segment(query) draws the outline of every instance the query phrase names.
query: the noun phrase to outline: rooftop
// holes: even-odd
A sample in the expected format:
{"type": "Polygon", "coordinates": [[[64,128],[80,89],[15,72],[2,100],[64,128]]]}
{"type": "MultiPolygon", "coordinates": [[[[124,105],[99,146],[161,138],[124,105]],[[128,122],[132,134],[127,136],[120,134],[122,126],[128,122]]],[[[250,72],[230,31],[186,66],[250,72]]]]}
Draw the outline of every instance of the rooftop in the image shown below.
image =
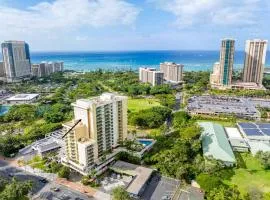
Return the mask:
{"type": "Polygon", "coordinates": [[[260,114],[253,103],[249,101],[250,100],[245,98],[241,98],[222,96],[193,96],[188,100],[188,104],[187,109],[191,112],[203,113],[208,114],[232,114],[238,116],[257,118],[260,117],[260,114]]]}
{"type": "Polygon", "coordinates": [[[39,96],[39,94],[18,94],[16,95],[15,95],[11,97],[6,99],[8,101],[18,101],[31,100],[39,96]]]}
{"type": "Polygon", "coordinates": [[[229,139],[243,139],[243,138],[241,134],[237,128],[225,127],[226,132],[229,139]]]}
{"type": "Polygon", "coordinates": [[[135,177],[128,187],[127,190],[127,192],[137,195],[139,194],[144,185],[151,176],[153,169],[148,168],[136,165],[121,161],[117,161],[113,166],[112,168],[117,170],[122,171],[122,172],[135,177]]]}
{"type": "Polygon", "coordinates": [[[103,93],[103,94],[97,97],[95,97],[88,99],[80,99],[75,102],[76,103],[71,104],[76,107],[80,107],[84,109],[86,109],[90,108],[92,104],[101,105],[102,105],[114,102],[115,101],[126,99],[127,99],[127,97],[118,95],[119,94],[113,93],[103,93]]]}
{"type": "Polygon", "coordinates": [[[209,122],[200,122],[199,124],[203,129],[202,136],[201,134],[202,140],[203,152],[204,156],[212,156],[216,159],[221,161],[234,163],[236,162],[234,154],[226,136],[225,130],[224,129],[221,125],[209,122]]]}
{"type": "Polygon", "coordinates": [[[270,144],[265,143],[263,142],[249,141],[250,149],[250,150],[253,155],[257,155],[255,154],[260,151],[266,152],[270,151],[270,144]]]}

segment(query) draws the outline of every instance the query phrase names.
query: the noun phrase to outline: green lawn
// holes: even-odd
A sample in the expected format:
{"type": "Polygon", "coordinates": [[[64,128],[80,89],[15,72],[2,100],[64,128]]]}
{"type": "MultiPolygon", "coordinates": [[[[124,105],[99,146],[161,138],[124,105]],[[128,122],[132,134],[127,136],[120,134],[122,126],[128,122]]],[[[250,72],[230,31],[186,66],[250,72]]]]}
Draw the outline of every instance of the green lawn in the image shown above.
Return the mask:
{"type": "Polygon", "coordinates": [[[241,168],[235,169],[233,169],[231,176],[227,177],[224,181],[224,183],[229,184],[233,184],[237,185],[239,189],[242,194],[246,193],[250,187],[254,187],[262,191],[263,192],[270,192],[270,170],[264,170],[262,166],[259,161],[250,154],[246,154],[241,154],[236,156],[243,161],[242,164],[241,168]]]}
{"type": "Polygon", "coordinates": [[[160,106],[160,104],[158,100],[156,99],[148,99],[144,98],[140,99],[134,99],[130,98],[129,100],[128,98],[128,109],[132,112],[139,112],[137,111],[148,109],[155,106],[160,106]]]}

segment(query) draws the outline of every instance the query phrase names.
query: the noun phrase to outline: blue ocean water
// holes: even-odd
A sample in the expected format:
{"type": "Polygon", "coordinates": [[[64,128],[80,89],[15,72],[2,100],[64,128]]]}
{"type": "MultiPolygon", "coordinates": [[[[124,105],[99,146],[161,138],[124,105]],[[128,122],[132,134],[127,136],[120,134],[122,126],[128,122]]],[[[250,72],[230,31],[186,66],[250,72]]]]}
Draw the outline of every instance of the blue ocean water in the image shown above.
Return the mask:
{"type": "MultiPolygon", "coordinates": [[[[135,70],[142,66],[153,67],[158,68],[160,63],[165,61],[169,61],[183,64],[185,65],[184,70],[189,71],[212,70],[213,64],[219,60],[219,51],[124,51],[122,52],[32,52],[31,57],[32,63],[37,63],[43,61],[64,61],[65,65],[65,69],[70,69],[80,71],[90,71],[95,70],[99,68],[113,70],[130,69],[135,70]]],[[[239,51],[235,53],[235,69],[241,69],[243,65],[244,61],[244,51],[239,51]]],[[[270,67],[270,55],[268,51],[267,62],[266,62],[270,67]]]]}

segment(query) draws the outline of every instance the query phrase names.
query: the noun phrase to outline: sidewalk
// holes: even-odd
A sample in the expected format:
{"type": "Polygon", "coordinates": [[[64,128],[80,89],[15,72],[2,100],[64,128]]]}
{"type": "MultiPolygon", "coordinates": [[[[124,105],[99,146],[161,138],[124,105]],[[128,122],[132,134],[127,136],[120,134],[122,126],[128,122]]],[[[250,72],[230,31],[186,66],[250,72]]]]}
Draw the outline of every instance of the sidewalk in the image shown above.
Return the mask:
{"type": "Polygon", "coordinates": [[[90,197],[93,197],[99,200],[109,200],[111,199],[110,195],[97,190],[91,187],[85,186],[82,184],[78,182],[72,182],[62,178],[57,178],[56,181],[57,184],[63,185],[69,188],[71,188],[85,194],[90,197]]]}

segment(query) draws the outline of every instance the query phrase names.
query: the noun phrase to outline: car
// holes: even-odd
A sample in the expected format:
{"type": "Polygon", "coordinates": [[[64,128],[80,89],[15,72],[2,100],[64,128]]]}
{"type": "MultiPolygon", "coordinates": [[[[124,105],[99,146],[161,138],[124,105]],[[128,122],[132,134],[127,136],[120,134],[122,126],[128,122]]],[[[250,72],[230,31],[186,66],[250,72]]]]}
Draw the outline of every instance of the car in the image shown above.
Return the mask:
{"type": "Polygon", "coordinates": [[[38,180],[43,183],[47,183],[48,182],[47,179],[43,178],[38,180]]]}
{"type": "Polygon", "coordinates": [[[60,190],[60,189],[56,187],[53,187],[49,189],[55,192],[59,192],[60,190]]]}
{"type": "Polygon", "coordinates": [[[14,177],[14,174],[13,173],[9,173],[8,176],[10,177],[14,177]]]}

